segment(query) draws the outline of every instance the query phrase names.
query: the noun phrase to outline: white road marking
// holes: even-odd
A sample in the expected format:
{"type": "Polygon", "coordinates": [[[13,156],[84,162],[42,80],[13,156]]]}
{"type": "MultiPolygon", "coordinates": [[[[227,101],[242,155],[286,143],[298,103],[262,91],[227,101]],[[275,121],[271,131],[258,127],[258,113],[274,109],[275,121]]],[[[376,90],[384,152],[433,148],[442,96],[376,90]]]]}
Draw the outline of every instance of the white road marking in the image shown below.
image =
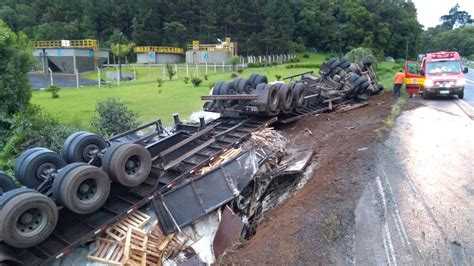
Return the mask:
{"type": "Polygon", "coordinates": [[[394,213],[395,217],[394,219],[396,223],[397,229],[400,227],[402,235],[402,243],[407,243],[410,249],[411,249],[411,247],[409,239],[405,229],[404,223],[399,212],[398,205],[396,199],[394,198],[394,194],[390,183],[387,175],[383,168],[381,168],[383,174],[392,198],[394,206],[394,213]]]}

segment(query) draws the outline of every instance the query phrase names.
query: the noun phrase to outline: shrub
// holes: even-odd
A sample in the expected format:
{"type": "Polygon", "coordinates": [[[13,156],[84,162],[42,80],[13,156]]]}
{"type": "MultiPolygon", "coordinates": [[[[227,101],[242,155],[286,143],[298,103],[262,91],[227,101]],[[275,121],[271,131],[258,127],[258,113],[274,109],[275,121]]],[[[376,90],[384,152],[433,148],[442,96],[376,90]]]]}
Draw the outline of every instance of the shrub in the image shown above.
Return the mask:
{"type": "Polygon", "coordinates": [[[0,169],[9,171],[13,169],[15,159],[20,153],[29,148],[34,147],[44,147],[55,151],[59,151],[65,139],[71,134],[77,130],[74,126],[63,124],[61,124],[38,106],[30,105],[14,115],[8,120],[9,130],[4,136],[5,144],[0,154],[0,169]]]}
{"type": "Polygon", "coordinates": [[[242,74],[244,70],[245,69],[239,69],[236,71],[240,74],[242,74]]]}
{"type": "Polygon", "coordinates": [[[194,77],[191,81],[194,86],[195,87],[199,87],[202,82],[202,80],[197,77],[194,77]]]}
{"type": "Polygon", "coordinates": [[[321,64],[317,63],[303,63],[301,64],[288,64],[284,66],[288,69],[297,68],[320,68],[321,64]]]}
{"type": "Polygon", "coordinates": [[[364,59],[370,59],[374,64],[376,63],[376,59],[372,52],[369,48],[360,47],[353,49],[345,54],[345,58],[350,61],[353,62],[357,63],[360,62],[364,59]]]}
{"type": "Polygon", "coordinates": [[[239,76],[235,73],[232,73],[231,76],[232,79],[234,79],[238,77],[239,76]]]}
{"type": "Polygon", "coordinates": [[[272,61],[271,64],[271,66],[275,66],[280,64],[276,61],[272,61]]]}
{"type": "Polygon", "coordinates": [[[130,109],[122,102],[113,98],[109,98],[105,100],[98,102],[96,106],[96,114],[92,121],[91,125],[95,132],[105,137],[109,137],[115,134],[126,131],[138,126],[138,114],[130,109]]]}
{"type": "Polygon", "coordinates": [[[280,82],[280,80],[282,76],[277,74],[275,76],[278,82],[279,80],[280,82]]]}
{"type": "Polygon", "coordinates": [[[228,62],[232,65],[232,69],[235,70],[235,66],[240,62],[240,57],[238,56],[234,56],[230,57],[228,62]]]}
{"type": "Polygon", "coordinates": [[[252,63],[248,63],[247,66],[249,68],[258,68],[265,67],[266,65],[265,63],[257,62],[250,62],[252,63]]]}
{"type": "Polygon", "coordinates": [[[310,57],[309,54],[305,53],[303,54],[303,58],[309,58],[310,57]]]}
{"type": "Polygon", "coordinates": [[[190,77],[184,77],[183,81],[184,81],[185,84],[188,84],[190,79],[188,78],[190,77]]]}
{"type": "Polygon", "coordinates": [[[169,78],[169,80],[173,80],[171,79],[176,75],[176,71],[174,67],[172,65],[168,64],[166,64],[166,74],[169,78]]]}
{"type": "Polygon", "coordinates": [[[59,87],[54,85],[50,85],[44,90],[47,92],[51,93],[52,98],[59,98],[59,94],[57,93],[62,89],[59,87]]]}
{"type": "Polygon", "coordinates": [[[206,74],[205,73],[204,78],[207,82],[208,78],[208,75],[206,74]]]}
{"type": "Polygon", "coordinates": [[[158,86],[158,87],[162,87],[163,83],[164,85],[164,80],[161,78],[157,78],[157,81],[156,79],[158,86]]]}

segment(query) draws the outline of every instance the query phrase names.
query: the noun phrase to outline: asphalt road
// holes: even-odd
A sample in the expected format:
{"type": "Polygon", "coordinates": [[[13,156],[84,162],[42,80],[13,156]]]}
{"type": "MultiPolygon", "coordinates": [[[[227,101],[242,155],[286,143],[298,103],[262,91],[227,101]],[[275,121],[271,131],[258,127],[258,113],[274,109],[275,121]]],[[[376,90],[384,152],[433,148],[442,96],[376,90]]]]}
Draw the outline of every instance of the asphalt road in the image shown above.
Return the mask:
{"type": "MultiPolygon", "coordinates": [[[[354,242],[354,260],[357,265],[474,265],[474,165],[471,160],[474,153],[474,122],[456,103],[457,99],[423,100],[417,97],[413,101],[419,101],[420,107],[402,113],[388,137],[373,153],[374,168],[372,180],[366,187],[356,207],[356,220],[354,242]]],[[[474,83],[470,82],[466,89],[466,99],[472,103],[474,99],[474,83]]],[[[468,78],[472,79],[474,72],[468,78]]]]}
{"type": "Polygon", "coordinates": [[[468,73],[466,74],[465,75],[466,81],[465,90],[464,101],[466,102],[474,108],[474,68],[470,68],[468,73]]]}

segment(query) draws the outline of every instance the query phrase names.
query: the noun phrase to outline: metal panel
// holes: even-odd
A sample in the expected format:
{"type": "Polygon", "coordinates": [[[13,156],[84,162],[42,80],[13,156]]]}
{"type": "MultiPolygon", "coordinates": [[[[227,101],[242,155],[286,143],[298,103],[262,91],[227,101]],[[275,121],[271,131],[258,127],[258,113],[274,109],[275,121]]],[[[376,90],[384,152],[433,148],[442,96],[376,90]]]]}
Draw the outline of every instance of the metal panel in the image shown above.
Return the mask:
{"type": "Polygon", "coordinates": [[[258,161],[254,149],[241,155],[222,166],[213,170],[206,174],[189,180],[163,194],[155,199],[154,207],[163,230],[164,234],[169,234],[205,215],[223,205],[241,193],[240,192],[253,178],[258,168],[258,161]]]}

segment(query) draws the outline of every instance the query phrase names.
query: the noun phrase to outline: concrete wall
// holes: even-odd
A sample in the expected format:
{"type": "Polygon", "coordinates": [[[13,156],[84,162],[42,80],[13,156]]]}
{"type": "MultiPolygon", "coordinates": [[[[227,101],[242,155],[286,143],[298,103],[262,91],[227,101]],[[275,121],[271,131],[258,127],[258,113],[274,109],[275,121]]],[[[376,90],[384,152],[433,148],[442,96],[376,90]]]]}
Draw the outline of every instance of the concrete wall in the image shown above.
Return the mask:
{"type": "Polygon", "coordinates": [[[186,63],[191,64],[206,64],[204,63],[213,64],[222,64],[223,62],[228,65],[228,61],[231,56],[229,52],[221,51],[187,51],[186,54],[186,63]]]}
{"type": "MultiPolygon", "coordinates": [[[[92,49],[76,48],[48,48],[44,50],[46,55],[44,59],[45,61],[45,71],[49,67],[54,71],[67,73],[74,74],[74,69],[76,66],[79,72],[83,72],[95,70],[94,53],[92,49]]],[[[38,63],[38,70],[43,70],[43,60],[42,55],[43,53],[43,49],[34,49],[33,54],[36,59],[38,63]]],[[[107,62],[109,55],[109,51],[105,50],[99,50],[99,66],[107,62]]]]}
{"type": "Polygon", "coordinates": [[[146,64],[150,63],[155,64],[179,63],[180,63],[182,59],[182,55],[178,54],[166,53],[155,53],[155,60],[150,60],[149,55],[148,53],[137,53],[137,63],[142,64],[146,64]]]}

